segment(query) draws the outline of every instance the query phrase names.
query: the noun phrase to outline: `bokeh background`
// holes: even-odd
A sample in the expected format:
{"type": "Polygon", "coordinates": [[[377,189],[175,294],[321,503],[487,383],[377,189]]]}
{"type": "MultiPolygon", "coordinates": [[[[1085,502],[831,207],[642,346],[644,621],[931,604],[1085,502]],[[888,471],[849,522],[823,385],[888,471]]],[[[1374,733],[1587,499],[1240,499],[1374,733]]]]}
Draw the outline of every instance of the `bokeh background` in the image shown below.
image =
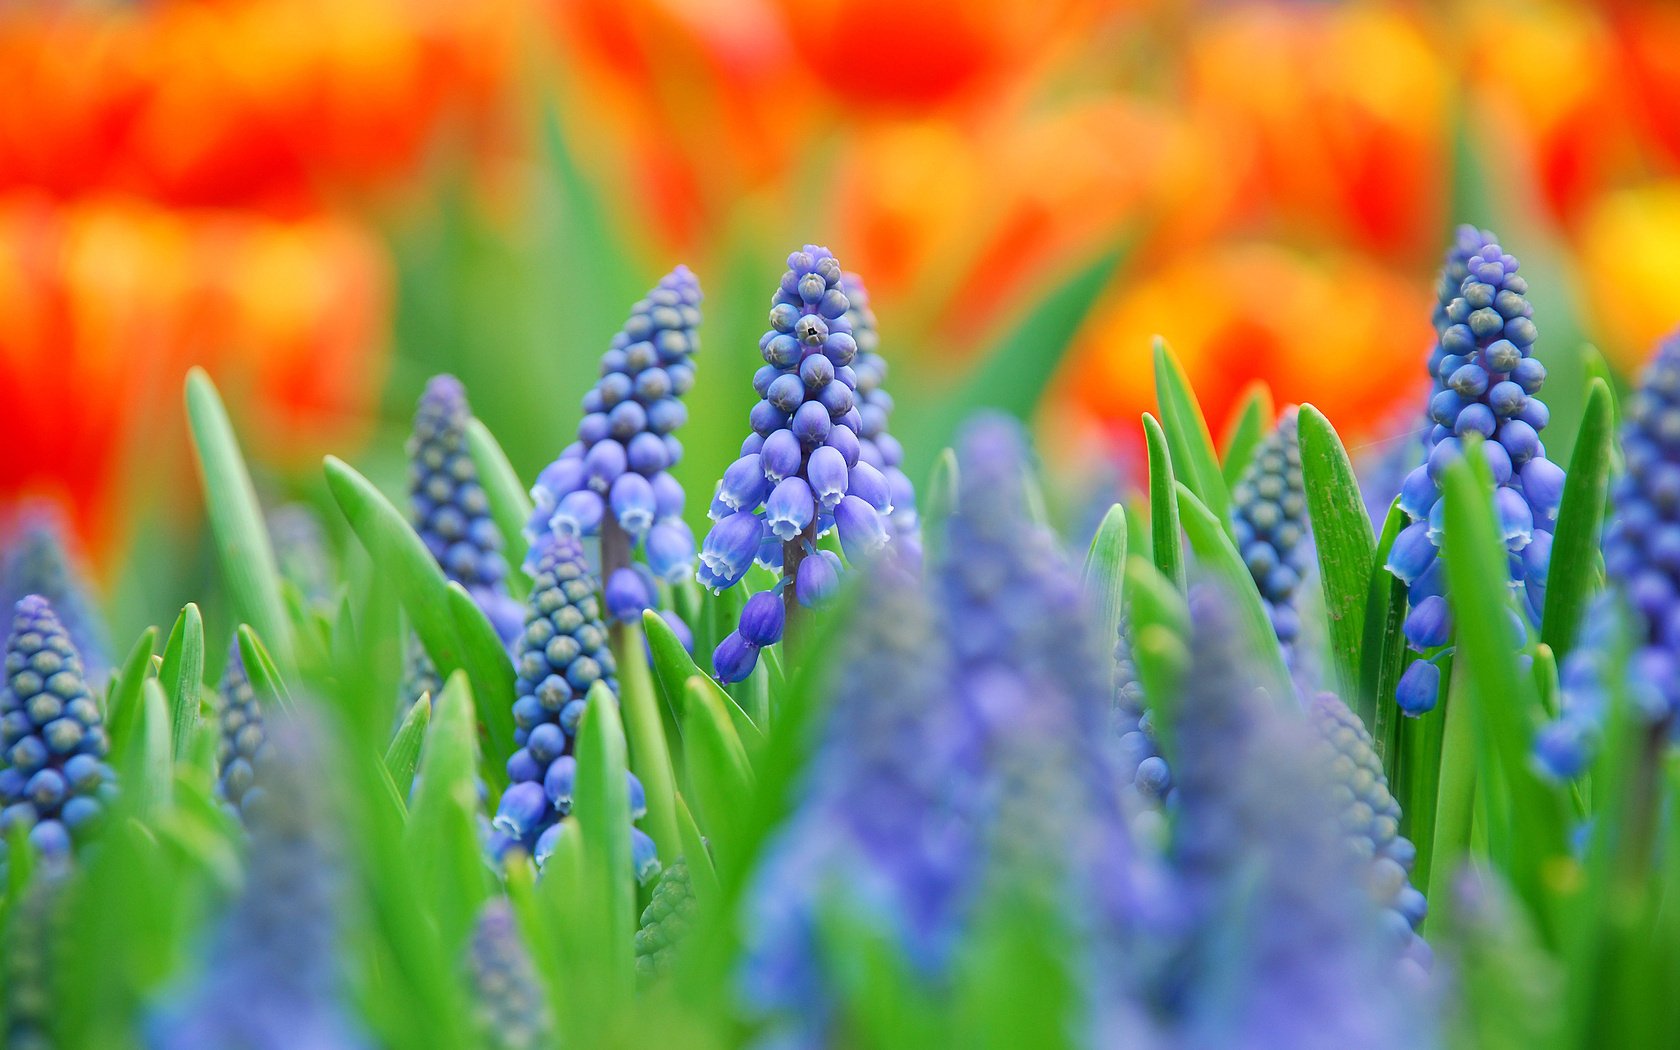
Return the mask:
{"type": "Polygon", "coordinates": [[[204,364],[226,393],[267,501],[319,499],[319,455],[337,451],[399,489],[402,434],[425,376],[453,370],[527,479],[567,441],[596,357],[638,294],[678,260],[694,266],[707,288],[707,319],[683,480],[707,489],[744,434],[757,333],[785,251],[807,240],[827,244],[870,284],[902,417],[931,410],[1045,292],[1078,273],[1100,274],[1103,290],[1071,347],[1041,347],[1052,383],[1037,413],[1047,461],[1076,485],[1121,485],[1136,470],[1138,414],[1151,405],[1150,338],[1164,334],[1182,357],[1217,431],[1253,381],[1325,409],[1357,451],[1406,442],[1419,410],[1435,265],[1456,220],[1492,225],[1531,275],[1554,415],[1552,458],[1565,459],[1583,376],[1598,357],[1626,371],[1680,318],[1680,6],[1670,2],[1250,3],[1132,0],[158,0],[143,3],[14,1],[0,11],[0,498],[8,509],[39,496],[63,506],[106,596],[119,638],[204,594],[215,572],[205,545],[179,390],[187,366],[204,364]]]}

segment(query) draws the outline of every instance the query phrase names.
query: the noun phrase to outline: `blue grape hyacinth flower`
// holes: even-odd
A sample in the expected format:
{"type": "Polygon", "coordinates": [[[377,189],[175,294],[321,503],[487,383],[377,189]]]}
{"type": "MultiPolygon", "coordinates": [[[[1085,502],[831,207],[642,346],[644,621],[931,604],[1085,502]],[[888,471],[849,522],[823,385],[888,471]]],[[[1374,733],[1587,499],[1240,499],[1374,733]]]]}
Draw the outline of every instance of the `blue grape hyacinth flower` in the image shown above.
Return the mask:
{"type": "Polygon", "coordinates": [[[696,553],[694,537],[681,516],[686,494],[670,470],[682,459],[683,447],[675,433],[688,418],[682,398],[695,383],[694,355],[699,348],[701,290],[696,276],[680,264],[633,306],[629,317],[600,359],[600,378],[584,396],[576,437],[540,475],[531,491],[534,507],[525,530],[531,545],[525,567],[533,572],[547,536],[600,537],[602,586],[610,588],[608,612],[614,622],[639,623],[642,611],[659,605],[658,582],[677,583],[693,574],[696,553]]]}
{"type": "MultiPolygon", "coordinates": [[[[494,853],[499,856],[517,844],[541,866],[551,854],[573,802],[578,763],[574,755],[578,728],[587,705],[586,697],[593,684],[602,682],[617,695],[616,666],[587,559],[576,537],[556,533],[545,538],[534,569],[523,631],[515,644],[516,698],[513,708],[517,749],[507,760],[508,783],[492,820],[494,853]]],[[[639,878],[645,881],[659,871],[651,840],[640,829],[631,828],[639,878]]],[[[633,821],[645,813],[645,794],[633,774],[628,774],[633,821]]]]}
{"type": "Polygon", "coordinates": [[[856,400],[859,411],[859,457],[866,463],[880,471],[888,487],[892,503],[889,525],[901,554],[915,564],[920,558],[920,537],[914,485],[902,469],[903,449],[889,431],[889,421],[895,403],[885,387],[889,364],[879,350],[880,337],[876,318],[861,275],[849,272],[843,275],[843,284],[850,306],[847,316],[858,352],[852,366],[856,380],[856,400]]]}
{"type": "Polygon", "coordinates": [[[236,641],[231,646],[227,664],[216,693],[215,704],[219,735],[217,747],[217,791],[221,798],[237,813],[243,816],[248,800],[261,798],[256,781],[256,770],[267,741],[263,711],[245,668],[242,655],[236,641]]]}
{"type": "Polygon", "coordinates": [[[48,858],[64,858],[104,812],[115,790],[114,774],[106,761],[109,745],[99,706],[88,690],[79,656],[48,601],[37,594],[18,600],[5,646],[4,687],[0,689],[0,809],[0,837],[19,827],[27,830],[29,841],[48,858]]]}
{"type": "Polygon", "coordinates": [[[306,1046],[323,1050],[348,1050],[369,1045],[348,1011],[348,987],[341,966],[341,912],[345,902],[342,845],[333,832],[341,825],[321,776],[320,753],[327,742],[319,726],[298,715],[270,727],[271,742],[260,757],[258,774],[264,786],[258,798],[247,798],[248,860],[245,887],[216,928],[202,970],[153,1022],[147,1044],[157,1050],[208,1050],[221,1047],[273,1050],[306,1046]]]}
{"type": "Polygon", "coordinates": [[[472,933],[468,962],[469,977],[473,993],[474,1018],[480,1046],[486,1050],[536,1050],[554,1045],[554,1027],[545,993],[507,902],[496,898],[483,906],[472,933]]]}
{"type": "Polygon", "coordinates": [[[1179,959],[1166,969],[1159,993],[1186,1045],[1267,1048],[1413,1047],[1434,1045],[1418,972],[1403,959],[1400,933],[1368,890],[1370,861],[1347,832],[1347,801],[1339,802],[1332,753],[1297,712],[1294,698],[1273,698],[1254,686],[1223,591],[1200,584],[1189,595],[1193,628],[1186,681],[1173,718],[1175,809],[1168,859],[1183,909],[1179,959]]]}
{"type": "Polygon", "coordinates": [[[1680,710],[1680,332],[1660,342],[1628,406],[1621,435],[1626,471],[1615,481],[1603,546],[1608,589],[1589,609],[1580,639],[1561,667],[1562,709],[1559,718],[1540,733],[1535,749],[1543,767],[1559,778],[1573,778],[1586,770],[1598,744],[1619,650],[1627,648],[1625,685],[1636,712],[1651,725],[1674,725],[1680,710]]]}
{"type": "Polygon", "coordinates": [[[467,428],[472,416],[463,385],[452,375],[437,375],[430,380],[419,401],[408,446],[411,523],[448,578],[463,585],[506,642],[519,631],[520,604],[508,595],[503,542],[467,447],[467,428]]]}
{"type": "MultiPolygon", "coordinates": [[[[1537,334],[1517,260],[1495,243],[1487,243],[1467,259],[1459,293],[1447,307],[1434,371],[1441,388],[1431,397],[1428,459],[1406,476],[1399,500],[1411,523],[1396,537],[1387,568],[1408,586],[1410,610],[1403,627],[1409,645],[1418,652],[1437,651],[1451,642],[1452,626],[1446,595],[1446,573],[1440,554],[1443,509],[1441,479],[1446,468],[1474,444],[1495,481],[1495,509],[1509,556],[1508,577],[1530,622],[1539,621],[1553,534],[1565,472],[1547,458],[1539,436],[1549,419],[1549,411],[1538,395],[1547,373],[1532,351],[1537,334]]],[[[1434,662],[1419,659],[1406,670],[1395,696],[1405,714],[1418,715],[1435,706],[1440,674],[1434,662]]]]}
{"type": "Polygon", "coordinates": [[[22,504],[0,531],[0,609],[11,609],[25,596],[35,594],[48,600],[81,659],[84,674],[91,683],[101,685],[109,668],[108,634],[84,566],[75,553],[70,524],[56,504],[31,501],[22,504]]]}
{"type": "Polygon", "coordinates": [[[1232,492],[1232,528],[1237,547],[1263,599],[1275,633],[1290,665],[1294,666],[1301,624],[1295,596],[1304,577],[1311,571],[1313,557],[1299,443],[1297,410],[1290,406],[1280,416],[1272,432],[1264,440],[1232,492]]]}
{"type": "Polygon", "coordinates": [[[778,835],[757,878],[744,978],[749,1001],[769,1019],[781,1046],[822,1045],[833,1015],[836,978],[825,970],[818,919],[829,907],[842,907],[886,936],[918,975],[937,981],[957,959],[988,887],[1027,878],[1086,936],[1093,957],[1121,966],[1123,936],[1140,905],[1134,853],[1114,785],[1117,772],[1100,743],[1105,706],[1100,644],[1093,636],[1077,573],[1056,548],[1054,538],[1029,518],[1022,488],[1023,455],[1015,427],[990,419],[973,427],[960,445],[961,485],[945,559],[924,584],[899,560],[873,562],[845,649],[845,665],[794,816],[778,835]]]}
{"type": "MultiPolygon", "coordinates": [[[[772,302],[769,327],[758,343],[765,364],[754,374],[754,389],[761,399],[748,416],[752,431],[717,486],[710,512],[714,523],[701,545],[697,579],[714,593],[737,585],[755,561],[780,574],[774,593],[781,595],[789,618],[797,607],[818,605],[834,591],[842,564],[837,556],[816,546],[819,539],[834,530],[846,562],[862,563],[886,546],[894,530],[898,499],[914,496],[898,465],[902,452],[885,427],[892,403],[881,386],[885,365],[877,357],[864,357],[853,329],[853,318],[873,323],[872,315],[854,308],[839,263],[827,249],[810,244],[792,254],[772,302]]],[[[760,649],[781,639],[779,628],[773,634],[732,632],[720,642],[713,656],[713,671],[724,683],[745,679],[756,665],[760,649]]],[[[904,531],[915,529],[914,516],[901,519],[904,531]]]]}

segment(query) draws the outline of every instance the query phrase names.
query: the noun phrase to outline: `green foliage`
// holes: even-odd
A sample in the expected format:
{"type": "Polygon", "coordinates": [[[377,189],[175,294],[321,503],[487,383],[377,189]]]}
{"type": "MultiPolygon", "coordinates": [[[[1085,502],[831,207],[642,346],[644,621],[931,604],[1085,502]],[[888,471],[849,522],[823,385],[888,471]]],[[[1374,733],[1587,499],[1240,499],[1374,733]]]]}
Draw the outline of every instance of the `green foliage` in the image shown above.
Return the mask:
{"type": "Polygon", "coordinates": [[[1335,680],[1343,696],[1356,696],[1361,680],[1360,662],[1371,577],[1384,571],[1374,560],[1375,545],[1370,524],[1350,460],[1336,432],[1322,413],[1311,405],[1302,405],[1298,416],[1303,479],[1321,578],[1335,680]]]}

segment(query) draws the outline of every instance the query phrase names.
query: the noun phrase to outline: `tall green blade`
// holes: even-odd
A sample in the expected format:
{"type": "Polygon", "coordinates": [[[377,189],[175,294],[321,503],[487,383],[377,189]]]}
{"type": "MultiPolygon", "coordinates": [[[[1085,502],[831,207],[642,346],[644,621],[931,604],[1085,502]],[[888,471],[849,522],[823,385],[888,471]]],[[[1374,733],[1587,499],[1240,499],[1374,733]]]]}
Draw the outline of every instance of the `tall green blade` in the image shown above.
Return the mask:
{"type": "Polygon", "coordinates": [[[1310,404],[1299,407],[1298,420],[1303,479],[1312,526],[1329,629],[1330,650],[1341,695],[1353,698],[1360,683],[1365,620],[1375,549],[1371,526],[1349,457],[1333,427],[1321,412],[1310,404]]]}
{"type": "Polygon", "coordinates": [[[412,810],[403,838],[422,893],[431,904],[430,915],[437,923],[445,944],[464,948],[479,904],[489,895],[489,871],[483,859],[478,826],[477,737],[470,688],[463,672],[451,673],[437,698],[421,758],[412,810]]]}
{"type": "Polygon", "coordinates": [[[578,731],[575,816],[580,834],[580,898],[588,903],[589,981],[601,1023],[606,1023],[630,1002],[634,989],[633,937],[636,927],[636,891],[632,863],[625,738],[616,700],[603,683],[597,682],[589,692],[587,707],[578,731]]]}
{"type": "Polygon", "coordinates": [[[509,589],[518,598],[529,592],[530,583],[521,566],[528,550],[523,530],[532,510],[531,500],[502,448],[488,428],[476,417],[469,421],[466,433],[467,448],[478,474],[493,519],[502,538],[507,555],[509,589]]]}
{"type": "Polygon", "coordinates": [[[171,632],[164,651],[159,676],[169,700],[172,748],[172,755],[177,760],[181,759],[190,742],[200,714],[201,689],[204,675],[205,649],[202,617],[196,604],[189,602],[183,608],[171,632]]]}
{"type": "Polygon", "coordinates": [[[1229,495],[1208,425],[1180,363],[1164,340],[1157,338],[1153,350],[1157,402],[1171,457],[1176,480],[1184,485],[1212,512],[1216,520],[1228,529],[1229,495]]]}
{"type": "Polygon", "coordinates": [[[1577,440],[1571,458],[1554,535],[1542,622],[1542,640],[1550,646],[1560,664],[1572,648],[1588,603],[1599,587],[1598,551],[1614,442],[1613,397],[1605,380],[1595,378],[1591,383],[1577,440]]]}
{"type": "Polygon", "coordinates": [[[1260,443],[1273,422],[1270,391],[1262,382],[1251,383],[1240,409],[1223,442],[1221,457],[1221,470],[1227,489],[1235,486],[1250,463],[1260,443]]]}
{"type": "Polygon", "coordinates": [[[384,764],[400,797],[407,798],[412,788],[424,740],[430,721],[433,704],[430,696],[423,694],[410,707],[384,755],[384,764]]]}
{"type": "Polygon", "coordinates": [[[1182,591],[1186,586],[1183,547],[1173,465],[1166,438],[1159,423],[1146,412],[1143,417],[1149,465],[1150,521],[1151,551],[1155,566],[1163,576],[1182,591]]]}
{"type": "Polygon", "coordinates": [[[1124,570],[1127,557],[1127,523],[1123,507],[1116,503],[1106,513],[1092,541],[1084,563],[1083,578],[1086,593],[1099,618],[1101,637],[1111,644],[1116,637],[1123,613],[1124,570]]]}
{"type": "Polygon", "coordinates": [[[268,643],[278,665],[292,667],[293,647],[277,563],[257,496],[222,401],[210,377],[200,368],[190,370],[186,385],[186,403],[207,510],[236,619],[251,624],[268,643]]]}
{"type": "Polygon", "coordinates": [[[1221,583],[1234,603],[1235,617],[1256,662],[1256,671],[1279,704],[1291,708],[1295,706],[1290,678],[1269,616],[1251,575],[1224,527],[1184,484],[1178,484],[1180,517],[1191,546],[1197,556],[1199,565],[1221,583]]]}

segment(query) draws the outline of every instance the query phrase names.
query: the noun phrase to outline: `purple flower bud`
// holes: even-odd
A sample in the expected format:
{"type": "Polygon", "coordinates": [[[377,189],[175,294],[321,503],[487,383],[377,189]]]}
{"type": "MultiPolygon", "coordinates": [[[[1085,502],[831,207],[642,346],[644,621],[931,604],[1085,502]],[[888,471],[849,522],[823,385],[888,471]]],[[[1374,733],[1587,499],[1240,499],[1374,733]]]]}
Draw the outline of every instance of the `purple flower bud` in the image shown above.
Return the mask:
{"type": "Polygon", "coordinates": [[[1403,629],[1407,640],[1416,648],[1422,650],[1445,645],[1451,639],[1452,625],[1450,611],[1444,597],[1430,596],[1423,599],[1414,606],[1406,618],[1403,629]]]}
{"type": "Polygon", "coordinates": [[[848,493],[860,498],[882,514],[890,514],[893,509],[891,492],[885,477],[879,470],[867,463],[860,462],[850,470],[848,493]]]}
{"type": "Polygon", "coordinates": [[[587,412],[580,420],[578,428],[579,440],[586,446],[590,447],[609,437],[611,430],[611,424],[606,411],[587,412]]]}
{"type": "Polygon", "coordinates": [[[763,524],[757,516],[748,512],[738,512],[715,524],[705,538],[699,558],[698,580],[701,584],[715,591],[732,586],[740,580],[752,563],[764,531],[763,524]]]}
{"type": "Polygon", "coordinates": [[[785,617],[784,606],[780,596],[776,591],[763,591],[750,596],[743,609],[737,631],[750,646],[762,647],[774,644],[780,640],[784,629],[785,617]]]}
{"type": "Polygon", "coordinates": [[[646,410],[635,400],[626,400],[613,407],[608,415],[610,435],[617,441],[624,443],[644,430],[648,423],[646,410]]]}
{"type": "Polygon", "coordinates": [[[795,582],[796,598],[802,606],[809,608],[820,607],[832,599],[839,586],[840,560],[832,551],[820,550],[814,555],[808,556],[801,561],[795,582]]]}
{"type": "Polygon", "coordinates": [[[644,885],[658,875],[661,869],[656,846],[652,839],[638,828],[631,827],[631,837],[632,865],[638,883],[644,885]]]}
{"type": "Polygon", "coordinates": [[[793,418],[790,429],[803,447],[809,449],[823,444],[831,427],[831,420],[828,412],[820,402],[808,401],[800,405],[793,418]]]}
{"type": "Polygon", "coordinates": [[[753,431],[768,438],[774,431],[787,426],[788,414],[782,411],[768,401],[759,401],[752,409],[749,415],[749,423],[753,431]]]}
{"type": "Polygon", "coordinates": [[[1419,660],[1411,664],[1401,677],[1396,693],[1396,700],[1403,713],[1412,716],[1420,715],[1432,710],[1437,701],[1440,682],[1440,672],[1438,667],[1429,661],[1419,660]]]}
{"type": "Polygon", "coordinates": [[[642,536],[652,524],[657,510],[652,485],[640,474],[627,472],[621,475],[613,484],[610,495],[610,501],[614,516],[624,531],[634,538],[642,536]]]}
{"type": "Polygon", "coordinates": [[[795,476],[786,478],[777,484],[765,504],[765,527],[780,540],[787,541],[794,539],[811,523],[815,510],[811,489],[803,478],[795,476]]]}
{"type": "Polygon", "coordinates": [[[1502,537],[1509,551],[1519,551],[1528,544],[1534,525],[1533,512],[1521,493],[1509,487],[1501,487],[1495,490],[1495,507],[1502,527],[1502,537]]]}
{"type": "Polygon", "coordinates": [[[577,767],[576,758],[571,755],[565,755],[554,759],[548,766],[542,780],[542,790],[545,796],[559,814],[563,816],[570,813],[573,804],[577,767]]]}
{"type": "Polygon", "coordinates": [[[1410,584],[1434,563],[1437,557],[1437,550],[1430,538],[1427,523],[1418,520],[1404,529],[1395,537],[1386,566],[1388,570],[1403,582],[1410,584]]]}
{"type": "Polygon", "coordinates": [[[760,461],[765,476],[772,484],[799,472],[803,457],[799,441],[790,430],[781,429],[769,434],[764,440],[760,461]]]}
{"type": "Polygon", "coordinates": [[[652,476],[651,483],[655,500],[655,517],[660,520],[680,516],[685,502],[685,493],[680,483],[669,473],[662,472],[652,476]]]}
{"type": "Polygon", "coordinates": [[[604,512],[603,501],[599,495],[589,490],[578,490],[568,494],[561,499],[549,521],[550,528],[559,535],[582,536],[592,535],[597,531],[604,512]]]}
{"type": "Polygon", "coordinates": [[[719,681],[727,684],[745,680],[756,666],[759,649],[746,641],[739,632],[732,631],[716,647],[713,654],[713,665],[715,674],[719,681]]]}
{"type": "Polygon", "coordinates": [[[814,354],[805,358],[800,364],[799,377],[805,387],[814,391],[821,390],[834,380],[836,372],[833,364],[827,357],[820,354],[814,354]]]}
{"type": "Polygon", "coordinates": [[[831,511],[848,490],[849,472],[842,453],[832,446],[825,445],[814,450],[807,465],[806,472],[818,503],[825,511],[831,511]]]}
{"type": "Polygon", "coordinates": [[[1555,522],[1561,501],[1565,480],[1565,472],[1550,460],[1536,457],[1524,465],[1519,473],[1524,496],[1532,507],[1535,519],[1539,523],[1550,524],[1555,522]]]}
{"type": "Polygon", "coordinates": [[[857,436],[849,426],[842,423],[831,427],[829,434],[825,441],[825,445],[840,451],[845,465],[848,469],[858,461],[860,446],[857,436]]]}
{"type": "Polygon", "coordinates": [[[658,400],[647,407],[647,426],[653,432],[660,435],[667,435],[681,427],[687,421],[687,409],[683,402],[673,397],[669,397],[658,400]]]}
{"type": "Polygon", "coordinates": [[[655,576],[669,583],[678,583],[692,570],[695,553],[694,538],[686,523],[679,518],[670,518],[659,522],[649,529],[645,541],[645,554],[648,566],[655,576]]]}
{"type": "Polygon", "coordinates": [[[1414,519],[1425,518],[1439,495],[1439,491],[1425,466],[1418,466],[1407,475],[1402,484],[1399,497],[1401,509],[1414,519]]]}
{"type": "Polygon", "coordinates": [[[606,606],[611,617],[620,622],[639,623],[642,612],[653,604],[653,598],[642,576],[630,567],[621,567],[614,570],[608,579],[604,591],[606,606]]]}
{"type": "Polygon", "coordinates": [[[492,826],[513,838],[522,839],[542,822],[547,815],[549,803],[542,786],[532,782],[520,782],[510,786],[502,796],[496,814],[492,820],[492,826]]]}
{"type": "Polygon", "coordinates": [[[764,397],[764,401],[770,404],[783,413],[793,413],[804,400],[805,387],[799,376],[791,372],[779,376],[771,383],[764,397]]]}
{"type": "Polygon", "coordinates": [[[623,446],[614,440],[606,439],[591,446],[584,456],[585,480],[591,490],[605,495],[613,481],[627,469],[627,455],[623,446]]]}
{"type": "Polygon", "coordinates": [[[769,490],[761,465],[761,454],[740,457],[726,469],[717,497],[725,506],[735,511],[750,511],[759,507],[769,490]]]}
{"type": "Polygon", "coordinates": [[[633,435],[627,447],[627,457],[629,468],[639,474],[650,477],[666,469],[670,464],[665,443],[662,438],[650,432],[644,432],[633,435]]]}
{"type": "Polygon", "coordinates": [[[888,536],[879,513],[869,504],[857,496],[849,494],[842,499],[835,509],[835,519],[842,549],[848,561],[858,565],[885,546],[888,536]]]}

